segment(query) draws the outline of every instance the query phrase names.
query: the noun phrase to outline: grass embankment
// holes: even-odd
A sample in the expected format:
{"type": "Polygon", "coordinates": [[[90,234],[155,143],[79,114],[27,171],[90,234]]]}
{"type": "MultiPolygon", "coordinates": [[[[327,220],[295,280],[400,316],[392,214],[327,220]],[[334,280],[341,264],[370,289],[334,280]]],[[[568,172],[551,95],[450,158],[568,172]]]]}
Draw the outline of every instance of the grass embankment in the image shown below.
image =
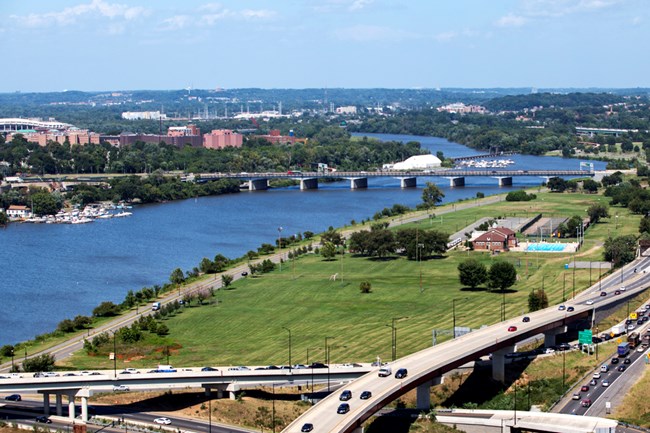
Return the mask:
{"type": "Polygon", "coordinates": [[[613,412],[612,417],[641,427],[650,428],[650,374],[646,368],[643,374],[639,381],[627,392],[622,404],[616,407],[613,412]]]}
{"type": "MultiPolygon", "coordinates": [[[[420,263],[397,256],[383,260],[355,257],[347,254],[332,261],[325,261],[319,256],[310,254],[283,265],[282,270],[236,282],[231,290],[220,290],[216,297],[218,302],[206,306],[184,308],[182,313],[165,321],[171,332],[169,338],[174,346],[169,361],[177,365],[288,364],[288,334],[284,327],[292,330],[292,363],[307,362],[307,349],[311,361],[324,359],[325,336],[329,338],[331,362],[372,361],[378,356],[385,360],[391,357],[391,318],[405,317],[397,322],[397,354],[401,356],[431,346],[432,329],[449,330],[452,324],[451,300],[456,298],[456,325],[476,328],[499,321],[501,294],[480,290],[473,291],[463,290],[457,278],[457,265],[468,257],[474,257],[488,264],[495,260],[508,260],[515,264],[520,280],[506,296],[508,317],[527,311],[527,297],[530,290],[544,286],[551,304],[561,302],[564,292],[568,297],[572,295],[574,275],[576,292],[597,281],[599,269],[565,269],[564,265],[573,260],[573,254],[507,253],[497,257],[484,253],[453,250],[445,258],[424,260],[420,263]],[[360,294],[359,283],[368,279],[372,284],[372,294],[360,294]],[[420,291],[420,270],[422,274],[422,291],[420,291]],[[336,281],[331,279],[334,274],[339,274],[336,281]]],[[[544,215],[562,216],[583,215],[590,204],[607,199],[596,195],[543,193],[533,202],[503,202],[460,211],[419,222],[420,229],[432,227],[451,232],[460,229],[482,217],[544,215]]],[[[618,224],[613,217],[593,226],[587,231],[584,248],[575,256],[576,260],[600,260],[602,251],[599,247],[609,232],[619,234],[636,233],[639,219],[623,209],[612,209],[612,214],[619,213],[618,224]]],[[[107,359],[79,354],[65,363],[80,368],[112,368],[112,363],[107,359]]],[[[120,367],[125,365],[148,367],[161,360],[161,347],[134,359],[120,361],[120,367]]]]}

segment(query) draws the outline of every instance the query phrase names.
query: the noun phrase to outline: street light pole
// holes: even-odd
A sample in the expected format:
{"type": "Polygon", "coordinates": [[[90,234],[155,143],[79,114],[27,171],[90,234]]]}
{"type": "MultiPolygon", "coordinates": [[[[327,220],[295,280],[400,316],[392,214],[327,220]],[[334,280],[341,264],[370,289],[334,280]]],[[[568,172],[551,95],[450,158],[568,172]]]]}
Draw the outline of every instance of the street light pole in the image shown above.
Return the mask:
{"type": "Polygon", "coordinates": [[[330,392],[330,371],[329,352],[329,347],[328,340],[333,338],[335,337],[330,336],[326,336],[325,339],[325,356],[327,368],[327,376],[328,392],[330,392]]]}
{"type": "Polygon", "coordinates": [[[281,327],[288,332],[289,338],[288,342],[289,354],[289,367],[290,373],[292,370],[292,338],[291,331],[290,329],[286,327],[281,327]]]}
{"type": "Polygon", "coordinates": [[[275,433],[275,388],[275,383],[272,383],[273,394],[272,397],[272,431],[275,433]]]}
{"type": "Polygon", "coordinates": [[[211,411],[212,413],[211,406],[211,398],[209,395],[208,399],[208,403],[209,419],[209,432],[207,433],[212,433],[212,431],[211,426],[212,428],[211,421],[211,411]]]}
{"type": "Polygon", "coordinates": [[[116,367],[117,356],[116,347],[116,333],[115,331],[111,331],[113,334],[113,342],[114,350],[113,354],[114,368],[114,377],[117,378],[116,367]]]}
{"type": "Polygon", "coordinates": [[[283,229],[283,227],[278,227],[278,239],[279,259],[279,267],[280,273],[282,270],[282,250],[281,233],[283,229]]]}
{"type": "Polygon", "coordinates": [[[452,329],[453,339],[457,338],[456,337],[456,322],[455,309],[455,305],[456,301],[461,300],[466,300],[469,298],[455,298],[453,299],[452,300],[452,329]]]}

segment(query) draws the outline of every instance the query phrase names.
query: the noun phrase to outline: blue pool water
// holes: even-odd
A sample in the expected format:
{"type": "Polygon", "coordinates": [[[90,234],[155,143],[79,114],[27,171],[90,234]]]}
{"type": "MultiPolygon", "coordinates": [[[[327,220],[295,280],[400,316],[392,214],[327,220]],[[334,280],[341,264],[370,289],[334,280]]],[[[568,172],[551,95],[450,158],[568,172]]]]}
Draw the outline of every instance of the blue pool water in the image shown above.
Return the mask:
{"type": "Polygon", "coordinates": [[[566,244],[558,243],[532,243],[527,246],[526,251],[534,252],[538,251],[543,252],[557,252],[564,251],[566,244]]]}

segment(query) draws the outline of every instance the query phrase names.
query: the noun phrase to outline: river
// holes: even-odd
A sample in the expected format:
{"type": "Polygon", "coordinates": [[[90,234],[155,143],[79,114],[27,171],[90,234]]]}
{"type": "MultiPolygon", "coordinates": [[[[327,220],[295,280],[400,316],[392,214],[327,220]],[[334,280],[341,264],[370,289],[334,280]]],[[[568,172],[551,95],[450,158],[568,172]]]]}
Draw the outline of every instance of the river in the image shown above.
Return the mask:
{"type": "MultiPolygon", "coordinates": [[[[167,282],[171,271],[178,266],[185,271],[197,266],[203,257],[213,258],[218,252],[234,259],[264,243],[274,243],[282,226],[282,237],[306,231],[318,232],[370,217],[376,212],[397,203],[413,207],[420,202],[424,179],[418,179],[418,188],[399,189],[399,179],[369,179],[369,189],[350,190],[348,181],[321,185],[318,190],[302,191],[294,187],[194,199],[134,207],[132,217],[96,221],[90,224],[69,225],[45,224],[12,224],[0,232],[0,294],[3,299],[0,317],[0,345],[16,343],[53,330],[61,320],[79,315],[90,315],[94,307],[103,301],[121,302],[128,291],[167,282]]],[[[529,177],[515,178],[513,187],[498,187],[494,178],[471,177],[466,179],[466,187],[450,188],[446,179],[434,178],[445,194],[445,202],[472,197],[478,192],[488,195],[528,186],[539,185],[543,179],[529,177]]],[[[383,134],[360,134],[387,140],[418,141],[434,154],[441,150],[446,157],[468,156],[481,153],[441,138],[383,134]]],[[[508,157],[516,162],[511,169],[578,169],[580,160],[516,155],[508,157]]],[[[593,161],[596,170],[603,170],[606,163],[593,161]]]]}

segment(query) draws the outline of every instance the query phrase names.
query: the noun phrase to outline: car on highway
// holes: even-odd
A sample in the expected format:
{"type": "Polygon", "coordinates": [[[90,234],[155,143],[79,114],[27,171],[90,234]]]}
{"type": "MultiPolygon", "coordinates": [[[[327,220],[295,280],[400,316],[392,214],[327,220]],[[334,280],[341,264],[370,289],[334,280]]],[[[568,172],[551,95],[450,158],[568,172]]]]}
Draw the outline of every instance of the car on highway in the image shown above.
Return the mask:
{"type": "Polygon", "coordinates": [[[599,296],[603,297],[607,296],[607,293],[605,291],[601,291],[599,295],[599,296]]]}
{"type": "Polygon", "coordinates": [[[242,273],[241,271],[241,276],[245,277],[248,276],[248,272],[244,271],[242,273]]]}
{"type": "Polygon", "coordinates": [[[637,349],[637,352],[644,352],[647,348],[649,346],[644,345],[640,345],[637,349]]]}
{"type": "Polygon", "coordinates": [[[602,373],[606,373],[610,370],[609,369],[608,365],[604,364],[605,365],[601,365],[600,370],[602,373]]]}
{"type": "Polygon", "coordinates": [[[626,291],[626,287],[624,286],[622,286],[618,289],[622,292],[626,291]]]}
{"type": "Polygon", "coordinates": [[[522,323],[523,322],[525,323],[530,322],[530,317],[526,316],[525,315],[522,319],[522,323]]]}
{"type": "Polygon", "coordinates": [[[10,401],[21,401],[22,399],[20,394],[12,394],[7,396],[3,399],[10,401]]]}
{"type": "Polygon", "coordinates": [[[379,377],[387,377],[391,375],[392,373],[392,369],[389,367],[383,367],[379,369],[378,374],[379,377]]]}
{"type": "Polygon", "coordinates": [[[595,372],[594,374],[593,372],[592,378],[595,379],[600,379],[601,377],[601,373],[599,372],[595,372]]]}
{"type": "Polygon", "coordinates": [[[636,323],[638,325],[643,325],[644,321],[642,317],[641,319],[638,319],[636,323]]]}
{"type": "Polygon", "coordinates": [[[566,343],[562,343],[557,346],[557,349],[561,351],[569,350],[571,349],[571,345],[570,344],[565,342],[566,343]]]}
{"type": "Polygon", "coordinates": [[[340,394],[339,399],[341,401],[347,401],[351,399],[352,397],[352,392],[349,390],[345,390],[340,394]]]}
{"type": "Polygon", "coordinates": [[[616,358],[612,358],[611,360],[611,364],[618,364],[619,360],[619,359],[615,357],[616,358]]]}
{"type": "Polygon", "coordinates": [[[401,368],[397,370],[395,374],[395,378],[400,379],[407,377],[408,373],[406,368],[401,368]]]}
{"type": "Polygon", "coordinates": [[[572,312],[576,309],[572,306],[568,306],[570,307],[567,307],[567,312],[572,312]]]}
{"type": "Polygon", "coordinates": [[[579,393],[575,393],[572,395],[572,399],[575,400],[580,400],[581,398],[581,394],[579,393]]]}
{"type": "Polygon", "coordinates": [[[338,406],[337,411],[337,413],[340,414],[345,414],[350,411],[350,407],[348,403],[342,403],[338,406]]]}
{"type": "Polygon", "coordinates": [[[581,392],[588,392],[590,388],[589,387],[588,385],[583,385],[581,388],[581,392]]]}
{"type": "Polygon", "coordinates": [[[623,364],[631,364],[631,359],[629,358],[625,358],[623,362],[623,364]]]}
{"type": "Polygon", "coordinates": [[[629,324],[627,327],[628,330],[634,330],[636,326],[635,324],[629,324]]]}
{"type": "Polygon", "coordinates": [[[169,418],[163,417],[159,417],[161,418],[155,418],[153,421],[154,423],[163,425],[167,425],[171,424],[171,420],[169,418]]]}
{"type": "Polygon", "coordinates": [[[614,295],[620,295],[621,293],[621,291],[620,290],[616,290],[614,293],[614,295]]]}
{"type": "Polygon", "coordinates": [[[617,367],[617,371],[622,372],[624,372],[626,369],[626,365],[620,365],[617,367]]]}
{"type": "Polygon", "coordinates": [[[602,381],[601,386],[604,387],[608,387],[609,385],[609,381],[606,379],[602,381]]]}
{"type": "Polygon", "coordinates": [[[202,368],[201,367],[201,371],[205,372],[216,371],[220,371],[216,368],[211,367],[207,366],[202,368]]]}
{"type": "Polygon", "coordinates": [[[566,309],[565,305],[559,305],[558,310],[563,311],[566,309]]]}
{"type": "Polygon", "coordinates": [[[513,332],[517,331],[517,327],[515,326],[509,326],[507,330],[509,331],[507,332],[513,332]]]}
{"type": "Polygon", "coordinates": [[[77,374],[70,372],[68,373],[64,373],[63,376],[66,377],[77,376],[77,374]]]}
{"type": "Polygon", "coordinates": [[[40,423],[45,423],[49,424],[53,422],[46,416],[37,416],[35,420],[40,423]]]}
{"type": "Polygon", "coordinates": [[[322,363],[316,362],[315,362],[311,364],[310,363],[309,368],[314,369],[324,368],[328,368],[328,366],[322,363]]]}
{"type": "Polygon", "coordinates": [[[594,304],[594,300],[592,299],[590,299],[586,301],[586,305],[592,305],[594,304]]]}
{"type": "Polygon", "coordinates": [[[113,387],[113,391],[116,392],[126,392],[130,390],[129,386],[122,384],[118,384],[120,385],[114,385],[113,387]]]}
{"type": "Polygon", "coordinates": [[[591,399],[587,398],[581,401],[581,406],[584,407],[590,407],[592,403],[591,399]]]}
{"type": "Polygon", "coordinates": [[[312,423],[306,423],[302,425],[301,432],[310,432],[312,431],[314,427],[312,423]]]}
{"type": "Polygon", "coordinates": [[[592,386],[596,386],[598,382],[596,379],[592,379],[590,382],[591,387],[592,386]]]}
{"type": "Polygon", "coordinates": [[[372,393],[369,391],[363,391],[360,395],[360,399],[364,400],[369,399],[372,397],[372,393]]]}

